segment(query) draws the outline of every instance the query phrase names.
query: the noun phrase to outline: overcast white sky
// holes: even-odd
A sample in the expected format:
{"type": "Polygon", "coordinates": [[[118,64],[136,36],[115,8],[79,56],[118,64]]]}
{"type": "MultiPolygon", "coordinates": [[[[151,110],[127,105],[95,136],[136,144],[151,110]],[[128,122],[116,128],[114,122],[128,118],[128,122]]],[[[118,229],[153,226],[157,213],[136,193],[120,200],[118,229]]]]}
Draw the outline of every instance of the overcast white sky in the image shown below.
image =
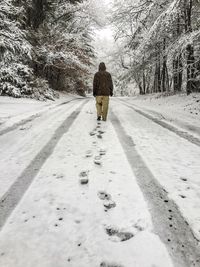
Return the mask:
{"type": "MultiPolygon", "coordinates": [[[[98,68],[99,62],[105,62],[107,66],[109,63],[109,55],[115,45],[112,28],[108,25],[101,29],[96,29],[95,32],[94,40],[93,45],[95,49],[97,57],[97,59],[95,63],[95,70],[98,68]]],[[[104,8],[105,6],[105,13],[103,9],[103,12],[105,14],[110,11],[107,9],[112,6],[113,0],[102,0],[101,4],[101,8],[104,8]]]]}

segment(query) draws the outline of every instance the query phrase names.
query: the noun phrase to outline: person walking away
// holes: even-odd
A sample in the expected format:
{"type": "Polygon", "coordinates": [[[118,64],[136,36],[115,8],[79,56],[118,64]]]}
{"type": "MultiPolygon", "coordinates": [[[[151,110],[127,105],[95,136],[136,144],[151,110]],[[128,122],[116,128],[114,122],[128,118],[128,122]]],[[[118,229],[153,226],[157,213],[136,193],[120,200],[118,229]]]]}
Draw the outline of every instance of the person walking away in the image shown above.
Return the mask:
{"type": "Polygon", "coordinates": [[[113,85],[112,78],[110,73],[106,71],[106,67],[105,63],[101,62],[99,66],[99,71],[95,74],[93,82],[93,96],[96,97],[97,118],[98,121],[102,120],[105,121],[107,120],[108,109],[109,105],[109,96],[113,96],[113,85]]]}

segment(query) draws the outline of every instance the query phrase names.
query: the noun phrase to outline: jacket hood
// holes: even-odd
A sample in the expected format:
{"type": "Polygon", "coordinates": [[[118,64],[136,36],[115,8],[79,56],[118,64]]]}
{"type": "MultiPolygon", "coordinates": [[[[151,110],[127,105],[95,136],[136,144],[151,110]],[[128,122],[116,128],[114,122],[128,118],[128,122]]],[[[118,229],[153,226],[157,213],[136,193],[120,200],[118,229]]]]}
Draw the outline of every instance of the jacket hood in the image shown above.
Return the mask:
{"type": "Polygon", "coordinates": [[[105,63],[103,62],[101,62],[99,66],[99,71],[105,71],[106,69],[105,63]]]}

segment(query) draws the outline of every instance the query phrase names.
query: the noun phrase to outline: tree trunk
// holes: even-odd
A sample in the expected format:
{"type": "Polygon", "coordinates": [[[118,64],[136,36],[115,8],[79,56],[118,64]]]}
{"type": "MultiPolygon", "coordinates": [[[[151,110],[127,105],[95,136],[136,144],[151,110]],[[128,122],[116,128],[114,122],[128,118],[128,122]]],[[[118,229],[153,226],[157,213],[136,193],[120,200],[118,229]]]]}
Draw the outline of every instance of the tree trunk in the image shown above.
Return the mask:
{"type": "Polygon", "coordinates": [[[167,58],[165,53],[166,45],[166,40],[164,37],[163,44],[163,55],[164,53],[163,59],[163,63],[161,75],[161,88],[162,92],[165,92],[166,90],[166,85],[167,69],[167,58]]]}
{"type": "Polygon", "coordinates": [[[143,95],[143,89],[141,84],[139,84],[139,87],[140,95],[143,95]]]}
{"type": "Polygon", "coordinates": [[[34,30],[38,29],[40,25],[41,25],[45,18],[45,8],[47,5],[47,0],[32,0],[32,8],[27,10],[28,20],[28,24],[30,24],[33,28],[34,30]]]}
{"type": "Polygon", "coordinates": [[[161,92],[161,71],[160,58],[160,54],[157,58],[157,60],[155,68],[154,84],[154,92],[161,92]]]}
{"type": "Polygon", "coordinates": [[[192,18],[191,20],[192,14],[193,0],[185,0],[184,3],[184,12],[185,28],[185,32],[192,32],[192,18]]]}
{"type": "Polygon", "coordinates": [[[143,94],[146,94],[146,81],[145,72],[143,69],[143,94]]]}
{"type": "Polygon", "coordinates": [[[195,62],[194,53],[194,49],[192,45],[188,45],[186,49],[187,51],[187,89],[186,87],[187,93],[188,95],[194,91],[196,91],[195,75],[195,65],[194,67],[195,62]]]}
{"type": "Polygon", "coordinates": [[[181,58],[181,54],[174,60],[173,65],[173,80],[174,88],[174,92],[180,92],[182,88],[182,82],[183,78],[182,73],[183,75],[183,71],[182,67],[183,69],[181,58]]]}

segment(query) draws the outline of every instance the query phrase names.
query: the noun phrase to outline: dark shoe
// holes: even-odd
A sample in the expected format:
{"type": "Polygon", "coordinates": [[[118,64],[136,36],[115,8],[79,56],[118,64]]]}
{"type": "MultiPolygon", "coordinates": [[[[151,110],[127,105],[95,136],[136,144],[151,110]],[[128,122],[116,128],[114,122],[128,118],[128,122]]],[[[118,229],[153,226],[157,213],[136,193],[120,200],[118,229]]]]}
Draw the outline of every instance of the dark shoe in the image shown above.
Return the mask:
{"type": "Polygon", "coordinates": [[[101,116],[98,116],[97,119],[97,121],[101,121],[101,116]]]}

